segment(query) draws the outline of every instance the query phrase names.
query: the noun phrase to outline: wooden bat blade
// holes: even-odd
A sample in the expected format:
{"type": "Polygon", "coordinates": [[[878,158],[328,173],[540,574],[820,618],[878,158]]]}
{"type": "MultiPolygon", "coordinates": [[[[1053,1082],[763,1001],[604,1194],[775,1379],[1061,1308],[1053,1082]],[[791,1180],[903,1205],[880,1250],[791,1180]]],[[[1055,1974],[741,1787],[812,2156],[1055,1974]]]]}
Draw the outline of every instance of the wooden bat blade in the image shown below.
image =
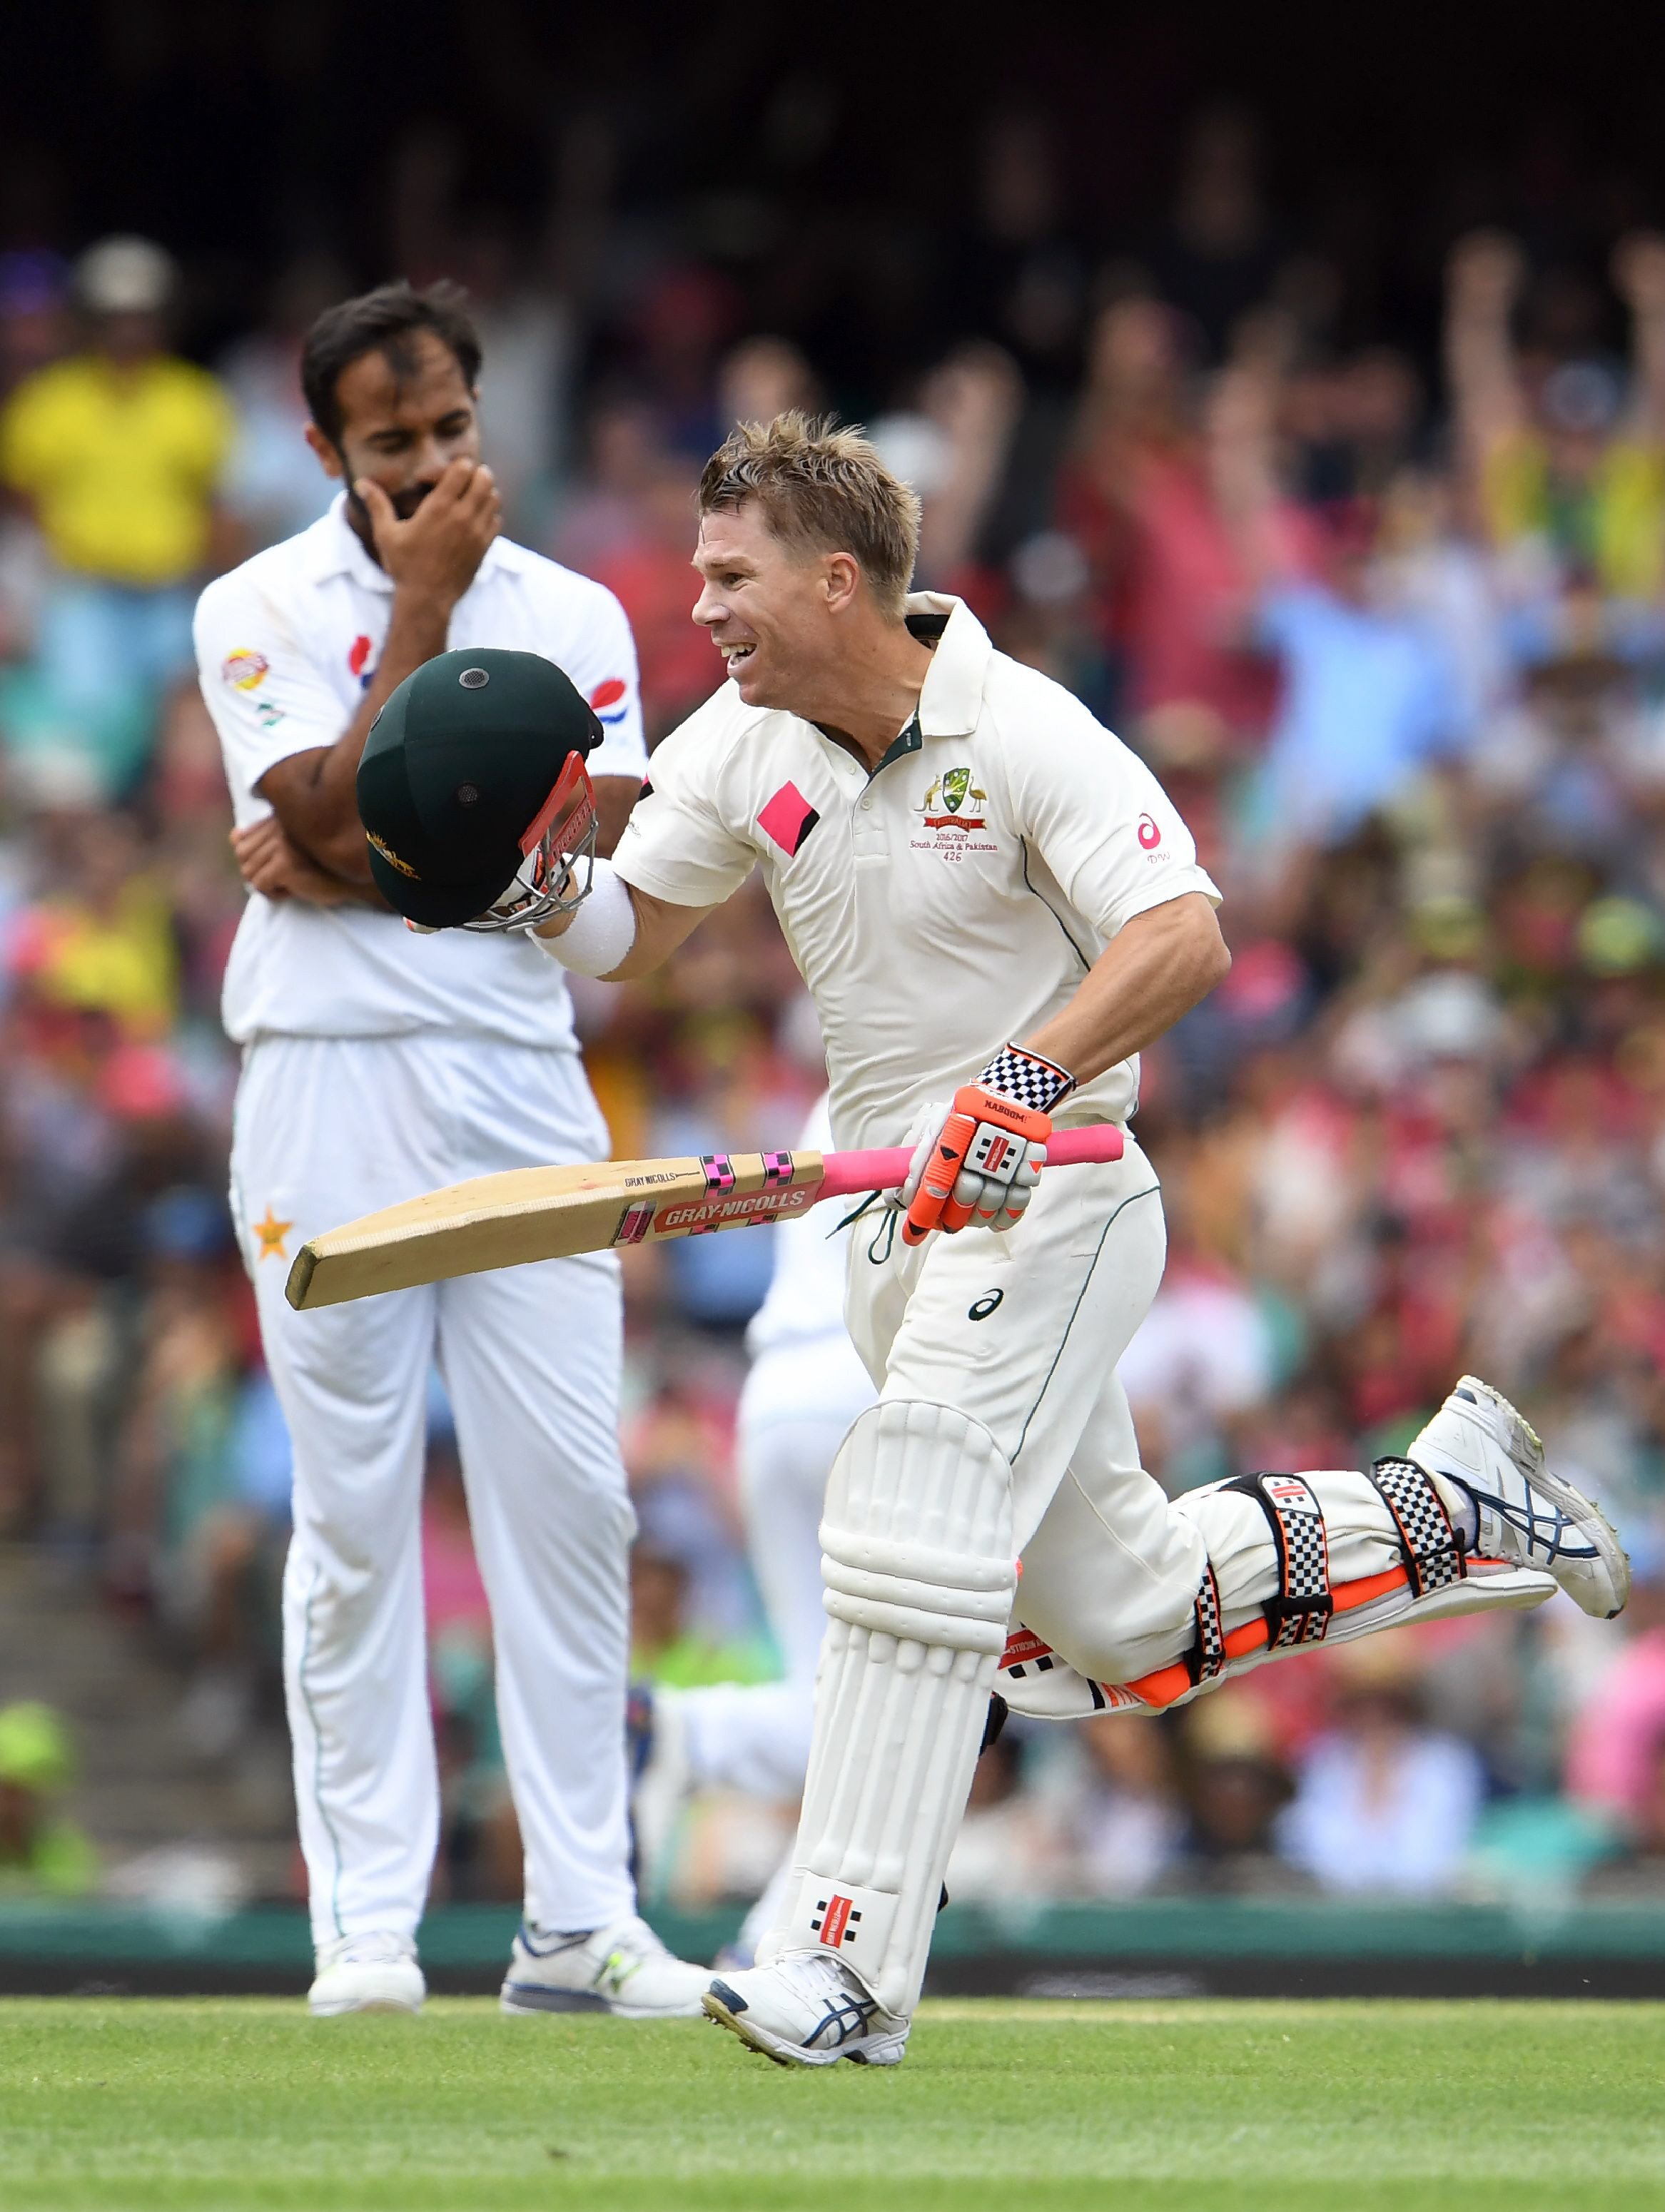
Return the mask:
{"type": "MultiPolygon", "coordinates": [[[[499,1267],[788,1218],[806,1211],[817,1199],[896,1188],[904,1182],[911,1156],[907,1146],[829,1154],[780,1152],[517,1170],[450,1186],[368,1216],[309,1240],[296,1255],[285,1290],[289,1304],[304,1310],[499,1267]]],[[[1112,1124],[1059,1131],[1048,1145],[1048,1160],[1062,1165],[1109,1162],[1122,1157],[1123,1133],[1112,1124]]]]}
{"type": "Polygon", "coordinates": [[[362,1218],[309,1240],[297,1254],[285,1289],[289,1304],[304,1310],[499,1267],[792,1217],[814,1203],[823,1175],[821,1154],[803,1152],[609,1163],[514,1170],[456,1184],[362,1218]]]}

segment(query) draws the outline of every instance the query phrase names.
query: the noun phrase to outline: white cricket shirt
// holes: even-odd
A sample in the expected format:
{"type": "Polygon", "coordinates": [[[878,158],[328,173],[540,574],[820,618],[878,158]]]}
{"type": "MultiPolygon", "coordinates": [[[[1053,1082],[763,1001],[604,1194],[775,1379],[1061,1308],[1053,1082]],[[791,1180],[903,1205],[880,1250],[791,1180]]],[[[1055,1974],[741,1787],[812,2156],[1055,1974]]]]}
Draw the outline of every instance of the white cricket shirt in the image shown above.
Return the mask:
{"type": "MultiPolygon", "coordinates": [[[[897,1143],[920,1104],[948,1097],[1008,1040],[1024,1040],[1066,1003],[1109,940],[1136,915],[1192,890],[1219,901],[1185,824],[1149,769],[1057,683],[999,653],[964,604],[940,594],[915,594],[908,605],[916,634],[940,631],[915,718],[872,773],[812,724],[786,712],[748,708],[730,683],[662,744],[614,860],[625,880],[671,903],[710,905],[731,896],[757,863],[818,1013],[829,1060],[832,1127],[841,1147],[897,1143]]],[[[1071,1124],[1125,1120],[1137,1103],[1138,1060],[1127,1060],[1072,1097],[1060,1118],[1071,1124]]]]}
{"type": "MultiPolygon", "coordinates": [[[[234,939],[222,994],[226,1030],[240,1043],[266,1036],[380,1036],[428,1030],[487,1035],[521,1043],[575,1049],[570,1003],[560,969],[525,937],[449,930],[428,937],[410,933],[399,917],[356,906],[325,909],[252,894],[234,939]]],[[[318,523],[210,583],[198,602],[194,630],[200,684],[220,736],[236,823],[246,826],[272,811],[254,787],[277,761],[338,740],[374,677],[391,618],[393,583],[368,555],[346,519],[344,495],[318,523]]],[[[533,651],[558,664],[602,719],[606,739],[587,759],[592,776],[643,777],[647,768],[635,647],[623,608],[605,587],[499,537],[453,613],[447,643],[533,651]]]]}

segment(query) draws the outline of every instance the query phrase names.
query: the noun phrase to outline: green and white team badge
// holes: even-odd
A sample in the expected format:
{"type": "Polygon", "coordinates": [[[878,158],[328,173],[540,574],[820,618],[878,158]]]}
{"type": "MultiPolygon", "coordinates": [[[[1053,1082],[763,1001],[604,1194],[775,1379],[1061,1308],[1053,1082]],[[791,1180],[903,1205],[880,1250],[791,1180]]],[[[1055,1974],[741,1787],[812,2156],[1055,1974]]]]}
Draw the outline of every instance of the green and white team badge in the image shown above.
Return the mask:
{"type": "Polygon", "coordinates": [[[914,850],[935,852],[945,858],[960,859],[968,851],[994,852],[999,848],[987,832],[987,792],[975,784],[969,766],[951,767],[931,783],[917,811],[923,834],[910,840],[914,850]]]}

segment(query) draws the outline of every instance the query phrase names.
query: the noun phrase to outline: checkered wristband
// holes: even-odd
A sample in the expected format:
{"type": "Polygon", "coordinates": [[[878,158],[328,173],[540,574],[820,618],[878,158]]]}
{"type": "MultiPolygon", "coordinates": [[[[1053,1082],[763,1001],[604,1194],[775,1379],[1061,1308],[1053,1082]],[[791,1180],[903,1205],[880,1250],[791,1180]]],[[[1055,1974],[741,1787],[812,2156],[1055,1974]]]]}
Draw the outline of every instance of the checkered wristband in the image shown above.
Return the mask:
{"type": "Polygon", "coordinates": [[[1077,1088],[1076,1079],[1060,1066],[1031,1050],[1008,1043],[1000,1050],[977,1079],[981,1087],[1033,1111],[1047,1114],[1077,1088]]]}

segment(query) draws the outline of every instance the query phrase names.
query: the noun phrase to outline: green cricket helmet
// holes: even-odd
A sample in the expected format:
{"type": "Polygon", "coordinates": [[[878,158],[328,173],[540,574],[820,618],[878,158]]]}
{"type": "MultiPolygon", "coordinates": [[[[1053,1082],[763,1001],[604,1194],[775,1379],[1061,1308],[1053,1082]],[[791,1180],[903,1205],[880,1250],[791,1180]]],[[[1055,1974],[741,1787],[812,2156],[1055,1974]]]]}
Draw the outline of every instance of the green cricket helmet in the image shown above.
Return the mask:
{"type": "Polygon", "coordinates": [[[447,651],[417,668],[388,696],[371,728],[356,774],[356,796],[374,883],[397,912],[421,929],[523,930],[579,902],[587,894],[598,825],[585,757],[603,740],[598,717],[558,666],[533,653],[488,648],[447,651]]]}

